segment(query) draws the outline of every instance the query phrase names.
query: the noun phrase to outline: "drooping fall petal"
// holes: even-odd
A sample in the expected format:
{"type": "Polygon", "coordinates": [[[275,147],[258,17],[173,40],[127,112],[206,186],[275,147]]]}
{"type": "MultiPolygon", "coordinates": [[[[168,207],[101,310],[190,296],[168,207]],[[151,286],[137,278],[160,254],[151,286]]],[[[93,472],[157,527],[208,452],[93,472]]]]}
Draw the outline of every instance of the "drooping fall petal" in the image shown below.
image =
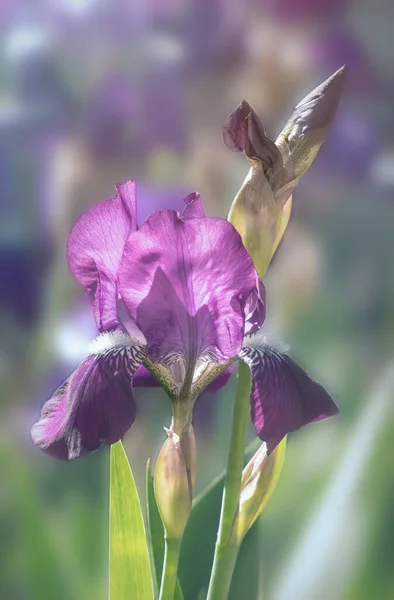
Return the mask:
{"type": "Polygon", "coordinates": [[[311,422],[320,420],[338,413],[338,408],[327,391],[311,377],[285,353],[264,344],[252,342],[253,346],[247,346],[243,348],[240,356],[249,365],[252,375],[252,387],[250,399],[251,405],[251,417],[258,436],[267,443],[268,452],[271,452],[288,433],[296,430],[311,422]]]}
{"type": "Polygon", "coordinates": [[[139,346],[121,345],[101,353],[89,355],[66,381],[43,406],[40,420],[32,428],[31,432],[34,443],[43,451],[59,459],[71,460],[98,449],[103,443],[112,444],[119,440],[127,431],[135,420],[136,410],[131,391],[132,378],[145,356],[145,351],[139,346]]]}

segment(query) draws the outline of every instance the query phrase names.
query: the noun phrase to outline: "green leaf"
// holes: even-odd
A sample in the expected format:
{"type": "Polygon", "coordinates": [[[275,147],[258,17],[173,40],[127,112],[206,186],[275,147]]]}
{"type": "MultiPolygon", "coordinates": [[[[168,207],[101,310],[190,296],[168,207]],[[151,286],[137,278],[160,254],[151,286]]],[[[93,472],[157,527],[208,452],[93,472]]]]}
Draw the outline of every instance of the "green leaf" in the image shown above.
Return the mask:
{"type": "Polygon", "coordinates": [[[207,592],[213,560],[214,551],[219,521],[224,481],[224,477],[220,476],[196,500],[184,533],[181,549],[178,574],[185,600],[196,600],[202,592],[207,592]]]}
{"type": "Polygon", "coordinates": [[[110,473],[110,600],[129,600],[134,597],[140,600],[153,600],[153,591],[148,549],[142,512],[135,483],[127,456],[120,441],[111,446],[110,473]]]}
{"type": "MultiPolygon", "coordinates": [[[[164,530],[155,498],[154,491],[153,478],[151,472],[150,459],[147,464],[146,484],[147,486],[146,494],[147,502],[147,511],[148,525],[150,536],[151,547],[153,555],[153,560],[154,568],[157,580],[156,588],[160,582],[163,568],[164,554],[164,530]]],[[[176,600],[183,600],[181,588],[178,581],[177,581],[174,598],[176,600]]]]}

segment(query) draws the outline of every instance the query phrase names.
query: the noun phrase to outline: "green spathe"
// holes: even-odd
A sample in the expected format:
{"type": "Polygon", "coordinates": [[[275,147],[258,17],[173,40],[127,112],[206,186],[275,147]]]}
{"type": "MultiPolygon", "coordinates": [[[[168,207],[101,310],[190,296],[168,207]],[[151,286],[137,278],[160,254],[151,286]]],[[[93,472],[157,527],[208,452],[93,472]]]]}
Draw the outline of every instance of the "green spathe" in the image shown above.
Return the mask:
{"type": "Polygon", "coordinates": [[[154,479],[154,491],[157,504],[166,534],[167,539],[181,539],[188,519],[190,514],[192,502],[191,485],[191,481],[186,464],[180,437],[170,429],[167,433],[167,439],[163,445],[157,460],[154,479]]]}

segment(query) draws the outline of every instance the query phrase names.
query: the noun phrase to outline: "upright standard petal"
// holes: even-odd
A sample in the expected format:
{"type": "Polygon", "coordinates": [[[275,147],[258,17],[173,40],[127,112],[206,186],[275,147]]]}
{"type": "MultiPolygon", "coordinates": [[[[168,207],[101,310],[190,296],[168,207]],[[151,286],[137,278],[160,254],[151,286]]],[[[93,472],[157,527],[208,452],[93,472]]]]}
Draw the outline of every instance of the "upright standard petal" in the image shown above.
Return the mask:
{"type": "Polygon", "coordinates": [[[98,340],[103,350],[99,353],[88,356],[76,370],[43,406],[41,418],[32,428],[31,432],[33,441],[40,449],[57,458],[65,460],[71,460],[98,449],[103,443],[111,444],[121,439],[134,422],[136,411],[131,392],[131,379],[145,357],[145,352],[141,347],[130,345],[129,339],[122,333],[105,334],[111,336],[114,343],[110,349],[106,349],[108,340],[98,340]]]}
{"type": "Polygon", "coordinates": [[[74,276],[87,292],[92,302],[97,325],[100,331],[105,331],[119,327],[116,304],[117,300],[117,274],[126,240],[130,232],[134,231],[137,227],[135,186],[134,182],[117,185],[119,196],[102,202],[93,207],[78,220],[71,233],[68,241],[67,254],[69,266],[74,276]]]}
{"type": "Polygon", "coordinates": [[[252,387],[250,399],[251,405],[251,417],[258,436],[267,443],[269,454],[289,432],[294,431],[311,422],[320,420],[338,413],[338,408],[326,390],[312,378],[286,354],[265,344],[243,347],[240,357],[250,366],[252,376],[252,387]]]}
{"type": "Polygon", "coordinates": [[[194,369],[199,359],[208,358],[223,364],[236,356],[241,348],[245,322],[245,313],[250,296],[258,294],[258,278],[251,259],[244,247],[240,237],[231,224],[221,219],[192,217],[183,219],[174,211],[156,212],[147,219],[140,229],[132,234],[127,241],[119,273],[119,291],[129,313],[147,339],[148,355],[152,361],[168,365],[179,358],[184,359],[185,369],[194,369]]]}
{"type": "Polygon", "coordinates": [[[193,218],[201,218],[205,217],[205,213],[202,204],[200,195],[196,192],[189,193],[184,199],[185,207],[182,213],[182,218],[185,220],[193,218]]]}

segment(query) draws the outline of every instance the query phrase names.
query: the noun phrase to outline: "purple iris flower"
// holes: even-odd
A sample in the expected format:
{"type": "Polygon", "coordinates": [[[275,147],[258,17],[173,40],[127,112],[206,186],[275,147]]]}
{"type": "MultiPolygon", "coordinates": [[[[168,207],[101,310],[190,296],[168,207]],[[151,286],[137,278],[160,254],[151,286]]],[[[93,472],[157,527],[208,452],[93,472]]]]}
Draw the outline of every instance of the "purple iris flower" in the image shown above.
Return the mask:
{"type": "Polygon", "coordinates": [[[285,434],[310,422],[337,413],[337,407],[327,393],[287,356],[263,343],[255,335],[265,320],[265,290],[234,226],[222,219],[206,217],[198,193],[187,196],[182,214],[172,210],[154,212],[138,229],[135,183],[129,182],[117,186],[118,196],[94,206],[78,220],[68,240],[68,263],[75,278],[82,284],[90,298],[100,334],[92,344],[91,353],[44,405],[40,419],[32,428],[32,440],[43,450],[58,458],[72,459],[95,450],[103,443],[112,444],[121,438],[135,421],[136,410],[131,391],[133,377],[141,365],[147,368],[165,389],[172,400],[173,419],[171,427],[179,435],[191,421],[194,403],[203,390],[241,356],[252,371],[251,414],[258,435],[266,441],[270,452],[285,434]]]}

